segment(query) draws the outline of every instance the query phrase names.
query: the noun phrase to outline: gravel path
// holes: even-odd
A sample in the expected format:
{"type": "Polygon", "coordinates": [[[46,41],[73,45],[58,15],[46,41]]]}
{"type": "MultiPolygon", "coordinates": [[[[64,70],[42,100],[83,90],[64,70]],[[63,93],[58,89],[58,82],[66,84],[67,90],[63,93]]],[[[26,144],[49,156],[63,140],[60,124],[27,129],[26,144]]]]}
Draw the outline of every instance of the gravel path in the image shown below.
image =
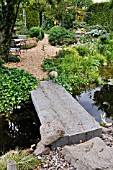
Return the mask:
{"type": "Polygon", "coordinates": [[[14,68],[23,69],[28,72],[34,75],[37,79],[41,80],[41,79],[46,77],[47,75],[47,73],[43,71],[42,67],[41,66],[43,62],[44,59],[47,58],[51,58],[51,57],[56,55],[56,52],[58,52],[60,48],[55,48],[57,47],[51,46],[48,42],[48,35],[46,34],[43,40],[38,42],[36,47],[33,48],[28,50],[24,50],[24,52],[22,52],[20,57],[21,59],[22,60],[18,63],[7,63],[6,66],[10,68],[14,68]]]}

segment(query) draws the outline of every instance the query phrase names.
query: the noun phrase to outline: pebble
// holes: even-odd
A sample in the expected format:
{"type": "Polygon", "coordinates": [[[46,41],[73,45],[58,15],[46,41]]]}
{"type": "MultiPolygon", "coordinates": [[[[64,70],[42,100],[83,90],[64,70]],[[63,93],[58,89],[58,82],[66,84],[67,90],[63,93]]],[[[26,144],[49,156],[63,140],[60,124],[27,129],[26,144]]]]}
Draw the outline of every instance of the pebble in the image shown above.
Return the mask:
{"type": "Polygon", "coordinates": [[[44,162],[40,164],[40,168],[41,166],[40,170],[76,170],[75,167],[74,167],[68,162],[67,162],[61,152],[62,148],[61,147],[57,147],[59,148],[52,150],[54,151],[51,151],[49,155],[43,155],[41,156],[43,161],[43,159],[46,160],[44,164],[44,162]]]}
{"type": "Polygon", "coordinates": [[[109,126],[111,127],[105,127],[103,128],[102,126],[102,133],[103,131],[102,135],[102,139],[106,144],[107,145],[111,147],[113,147],[113,126],[109,126]]]}

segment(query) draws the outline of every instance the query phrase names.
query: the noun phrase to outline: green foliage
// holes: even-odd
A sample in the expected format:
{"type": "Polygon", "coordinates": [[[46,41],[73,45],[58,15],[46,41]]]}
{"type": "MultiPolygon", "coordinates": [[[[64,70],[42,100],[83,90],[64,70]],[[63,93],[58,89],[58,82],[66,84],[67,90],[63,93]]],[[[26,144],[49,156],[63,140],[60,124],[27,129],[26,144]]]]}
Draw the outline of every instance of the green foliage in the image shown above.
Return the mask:
{"type": "MultiPolygon", "coordinates": [[[[102,55],[101,55],[98,53],[93,56],[87,51],[87,57],[85,57],[79,56],[79,55],[75,48],[74,49],[72,48],[73,53],[75,50],[75,53],[66,54],[68,51],[63,50],[62,53],[60,51],[61,56],[64,56],[60,58],[45,59],[43,64],[43,68],[49,72],[54,70],[58,72],[58,77],[50,77],[53,81],[63,85],[66,89],[67,90],[68,90],[71,94],[74,89],[79,90],[83,88],[84,87],[88,86],[92,83],[100,83],[99,71],[99,67],[104,63],[105,59],[106,58],[102,55]],[[63,53],[65,54],[62,54],[63,53]]],[[[81,49],[83,50],[83,46],[81,49]]],[[[85,49],[84,51],[86,52],[85,49]]],[[[70,50],[71,48],[68,50],[70,50]]]]}
{"type": "Polygon", "coordinates": [[[42,21],[42,26],[40,26],[44,29],[43,30],[47,31],[51,29],[54,25],[54,20],[49,18],[44,15],[43,14],[42,21]]]}
{"type": "Polygon", "coordinates": [[[1,67],[3,63],[4,65],[4,59],[3,61],[1,54],[0,56],[0,67],[1,67]]]}
{"type": "Polygon", "coordinates": [[[76,15],[76,10],[74,9],[70,10],[67,10],[66,14],[65,15],[62,19],[62,26],[67,29],[71,29],[73,26],[73,22],[75,21],[76,15]]]}
{"type": "Polygon", "coordinates": [[[26,104],[29,100],[30,95],[30,91],[35,88],[36,88],[37,84],[38,84],[36,78],[35,78],[30,74],[26,72],[23,70],[19,70],[14,68],[10,69],[6,68],[0,68],[0,92],[1,90],[0,97],[0,101],[1,99],[0,106],[0,112],[3,113],[12,113],[13,111],[13,109],[17,109],[21,108],[22,103],[26,102],[26,104]]]}
{"type": "Polygon", "coordinates": [[[67,45],[71,44],[76,43],[76,37],[75,33],[73,33],[69,31],[62,27],[56,26],[54,26],[50,31],[49,37],[49,41],[51,45],[67,45]]]}
{"type": "Polygon", "coordinates": [[[87,26],[86,22],[80,22],[76,20],[77,21],[73,21],[72,25],[73,23],[73,27],[74,29],[83,28],[85,29],[87,26]]]}
{"type": "Polygon", "coordinates": [[[88,55],[88,51],[87,47],[83,46],[77,46],[76,49],[81,57],[82,55],[83,57],[88,55]]]}
{"type": "Polygon", "coordinates": [[[8,62],[12,62],[17,63],[15,62],[20,62],[20,59],[18,57],[11,54],[10,54],[8,58],[8,62]]]}
{"type": "Polygon", "coordinates": [[[38,11],[39,7],[37,3],[33,3],[35,4],[29,6],[25,9],[26,13],[26,24],[28,29],[30,29],[32,27],[36,26],[36,27],[40,25],[39,14],[39,9],[38,11]]]}
{"type": "Polygon", "coordinates": [[[0,166],[1,170],[6,170],[7,168],[7,162],[8,160],[12,160],[16,161],[17,166],[17,170],[30,170],[36,168],[40,162],[37,157],[36,155],[27,153],[27,152],[25,153],[20,150],[16,150],[14,151],[10,151],[4,155],[5,156],[0,157],[0,166]]]}
{"type": "Polygon", "coordinates": [[[56,58],[63,58],[67,55],[71,54],[75,54],[76,52],[76,50],[71,48],[69,48],[65,49],[59,50],[56,56],[56,58]]]}
{"type": "Polygon", "coordinates": [[[86,19],[85,19],[88,24],[91,25],[96,25],[98,24],[104,26],[108,26],[110,28],[112,20],[112,10],[110,8],[110,3],[108,2],[103,2],[101,3],[95,3],[90,6],[87,10],[86,15],[86,19]]]}
{"type": "Polygon", "coordinates": [[[38,27],[32,27],[31,29],[30,27],[29,34],[30,32],[30,37],[36,37],[38,41],[39,40],[40,40],[44,38],[44,32],[42,28],[38,27]]]}
{"type": "Polygon", "coordinates": [[[97,46],[100,53],[100,54],[104,55],[109,63],[113,63],[113,40],[110,40],[109,36],[100,36],[99,39],[97,46]]]}
{"type": "Polygon", "coordinates": [[[103,44],[107,44],[111,41],[108,40],[110,39],[109,36],[100,36],[99,38],[101,43],[103,44]]]}

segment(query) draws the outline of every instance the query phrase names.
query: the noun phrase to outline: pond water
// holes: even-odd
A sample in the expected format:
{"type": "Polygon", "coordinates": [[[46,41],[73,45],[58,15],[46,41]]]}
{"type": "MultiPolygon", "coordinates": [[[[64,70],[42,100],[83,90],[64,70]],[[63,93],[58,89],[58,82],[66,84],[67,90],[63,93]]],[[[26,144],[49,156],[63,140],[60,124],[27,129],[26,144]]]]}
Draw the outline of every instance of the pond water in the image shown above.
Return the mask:
{"type": "Polygon", "coordinates": [[[28,148],[33,144],[38,142],[40,138],[39,128],[40,124],[40,122],[34,108],[33,104],[30,102],[29,104],[25,105],[24,104],[20,110],[15,110],[13,114],[9,117],[6,118],[4,115],[0,115],[0,154],[4,153],[5,152],[10,149],[15,149],[15,147],[17,147],[21,149],[28,148]]]}
{"type": "MultiPolygon", "coordinates": [[[[110,85],[106,84],[95,88],[90,88],[89,90],[85,90],[83,91],[78,95],[74,95],[77,100],[85,109],[86,110],[99,122],[101,122],[101,114],[105,114],[106,116],[106,121],[108,122],[112,122],[113,124],[113,85],[110,85]]],[[[111,65],[102,67],[100,72],[101,78],[107,82],[108,82],[108,79],[113,79],[113,66],[109,66],[111,65]]]]}
{"type": "Polygon", "coordinates": [[[101,122],[101,114],[104,114],[105,112],[106,117],[106,121],[108,122],[112,122],[113,124],[113,86],[108,85],[104,85],[102,86],[88,90],[84,91],[79,95],[76,95],[76,98],[77,100],[85,109],[86,110],[99,122],[101,122]]]}

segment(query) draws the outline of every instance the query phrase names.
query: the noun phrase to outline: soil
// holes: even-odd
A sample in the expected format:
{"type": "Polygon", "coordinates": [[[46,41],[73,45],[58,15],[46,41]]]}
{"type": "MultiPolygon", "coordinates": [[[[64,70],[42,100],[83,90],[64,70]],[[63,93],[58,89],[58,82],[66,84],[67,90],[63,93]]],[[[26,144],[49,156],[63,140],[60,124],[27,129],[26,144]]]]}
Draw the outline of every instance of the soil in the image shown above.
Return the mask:
{"type": "Polygon", "coordinates": [[[32,48],[33,49],[23,50],[21,53],[20,58],[20,62],[18,63],[13,63],[11,62],[6,64],[7,67],[11,68],[15,68],[22,69],[34,75],[37,79],[42,80],[42,79],[47,77],[47,72],[44,71],[42,67],[41,68],[44,59],[46,58],[50,58],[56,55],[56,53],[62,48],[58,48],[50,45],[48,41],[48,37],[47,33],[44,37],[44,39],[38,42],[36,47],[32,48]]]}

